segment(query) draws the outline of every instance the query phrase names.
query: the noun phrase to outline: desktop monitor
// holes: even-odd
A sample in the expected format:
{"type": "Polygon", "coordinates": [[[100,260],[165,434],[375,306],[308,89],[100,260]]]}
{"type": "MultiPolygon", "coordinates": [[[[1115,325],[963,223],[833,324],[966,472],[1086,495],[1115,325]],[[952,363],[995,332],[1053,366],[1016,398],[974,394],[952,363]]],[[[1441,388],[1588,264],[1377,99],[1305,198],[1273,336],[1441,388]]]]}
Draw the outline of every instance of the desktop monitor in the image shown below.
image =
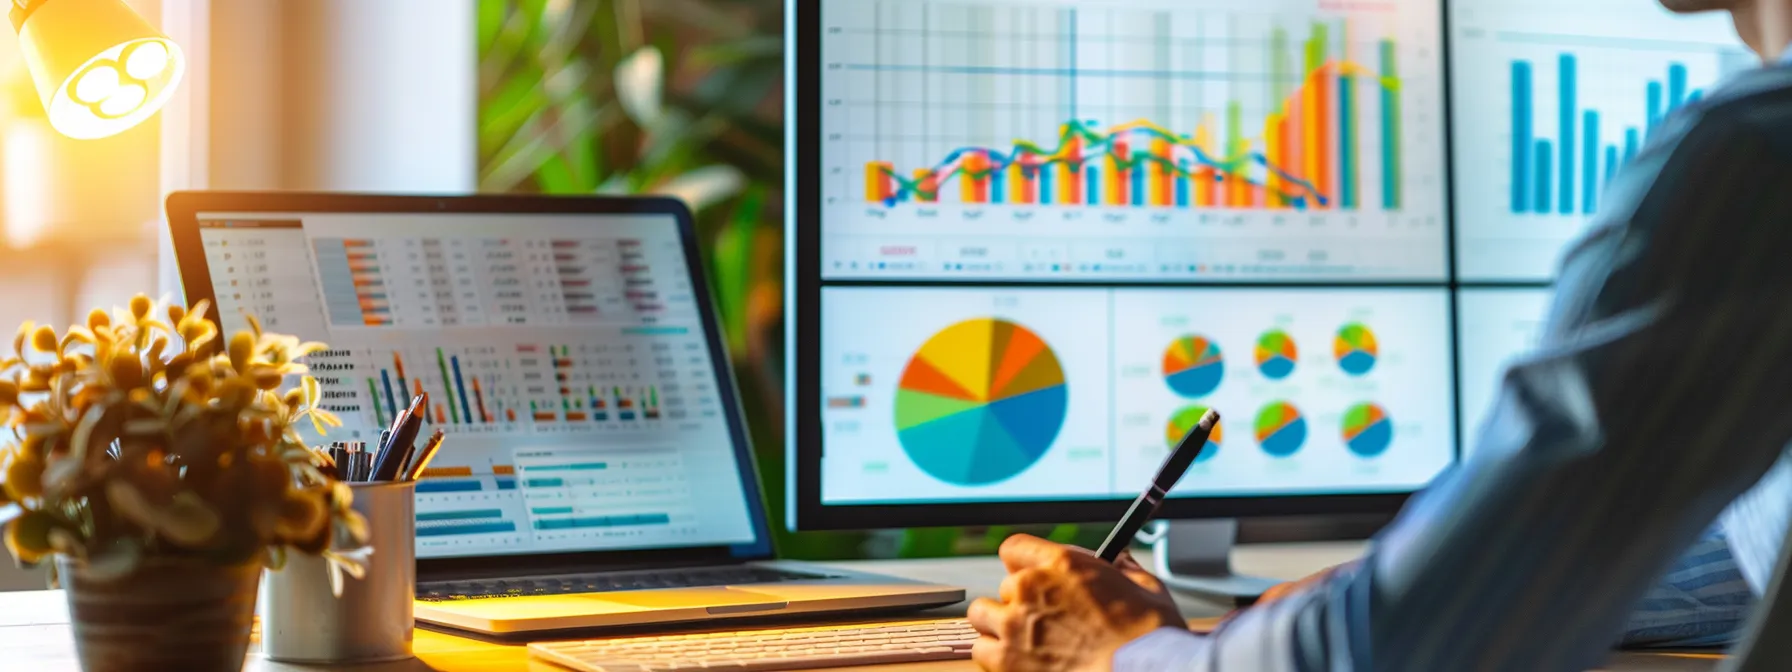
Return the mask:
{"type": "Polygon", "coordinates": [[[1296,0],[1200,3],[1155,0],[976,2],[798,0],[790,6],[790,347],[791,525],[804,529],[1106,521],[1118,516],[1204,407],[1222,412],[1221,428],[1162,510],[1171,519],[1391,511],[1454,461],[1457,447],[1453,304],[1448,218],[1442,4],[1400,3],[1360,7],[1296,0]]]}
{"type": "Polygon", "coordinates": [[[1117,517],[1201,407],[1223,412],[1222,430],[1162,510],[1169,519],[1390,511],[1452,463],[1483,421],[1503,365],[1534,344],[1560,255],[1599,210],[1605,180],[1646,145],[1660,121],[1752,61],[1722,16],[1680,16],[1631,0],[1443,0],[1391,3],[1010,0],[996,1],[793,0],[789,6],[788,227],[790,526],[805,529],[1097,521],[1117,517]]]}

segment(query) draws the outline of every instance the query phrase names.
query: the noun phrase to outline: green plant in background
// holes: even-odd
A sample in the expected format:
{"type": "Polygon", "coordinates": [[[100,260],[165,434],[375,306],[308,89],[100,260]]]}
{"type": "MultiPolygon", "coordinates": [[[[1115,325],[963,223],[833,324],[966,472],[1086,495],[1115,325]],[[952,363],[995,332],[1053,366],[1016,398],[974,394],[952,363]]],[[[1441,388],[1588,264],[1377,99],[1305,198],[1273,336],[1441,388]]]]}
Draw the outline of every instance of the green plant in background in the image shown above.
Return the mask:
{"type": "MultiPolygon", "coordinates": [[[[700,235],[735,367],[773,521],[783,521],[784,481],[782,306],[783,55],[782,0],[480,0],[478,4],[480,190],[578,194],[658,193],[682,197],[696,213],[700,235]]],[[[909,558],[990,551],[990,538],[943,529],[905,531],[888,550],[875,548],[886,535],[779,533],[779,550],[793,557],[821,559],[891,554],[909,558]]],[[[1055,538],[1072,541],[1077,529],[1066,526],[1051,531],[1055,538]]]]}

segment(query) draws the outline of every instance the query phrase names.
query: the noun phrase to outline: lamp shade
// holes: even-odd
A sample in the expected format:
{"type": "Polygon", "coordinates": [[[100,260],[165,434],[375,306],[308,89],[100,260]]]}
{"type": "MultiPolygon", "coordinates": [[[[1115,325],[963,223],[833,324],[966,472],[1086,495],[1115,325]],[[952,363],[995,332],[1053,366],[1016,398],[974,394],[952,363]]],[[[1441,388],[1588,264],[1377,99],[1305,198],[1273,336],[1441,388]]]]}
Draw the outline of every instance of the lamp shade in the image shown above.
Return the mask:
{"type": "Polygon", "coordinates": [[[79,139],[103,138],[127,130],[153,115],[169,100],[185,69],[184,58],[178,46],[155,29],[121,0],[32,0],[13,12],[13,22],[18,31],[20,47],[51,126],[62,134],[79,139]]]}

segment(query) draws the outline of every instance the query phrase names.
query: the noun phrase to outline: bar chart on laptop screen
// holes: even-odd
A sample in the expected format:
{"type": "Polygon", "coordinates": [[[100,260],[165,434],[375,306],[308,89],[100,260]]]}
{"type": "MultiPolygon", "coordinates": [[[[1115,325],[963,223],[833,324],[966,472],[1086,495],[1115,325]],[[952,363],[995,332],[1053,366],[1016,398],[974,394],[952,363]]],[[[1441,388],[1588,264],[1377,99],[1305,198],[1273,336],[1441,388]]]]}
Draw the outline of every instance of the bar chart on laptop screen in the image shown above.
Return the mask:
{"type": "Polygon", "coordinates": [[[1753,64],[1726,17],[1714,15],[1675,16],[1646,1],[1604,0],[1558,3],[1535,0],[1456,0],[1452,5],[1454,129],[1459,271],[1468,280],[1541,280],[1552,276],[1561,248],[1580,234],[1600,208],[1605,188],[1679,109],[1696,103],[1728,74],[1753,64]]]}
{"type": "Polygon", "coordinates": [[[824,272],[838,278],[1203,279],[1356,278],[1434,279],[1445,273],[1438,10],[1429,3],[1339,5],[1311,0],[1168,2],[1157,1],[964,3],[891,1],[830,4],[824,14],[823,121],[824,272]]]}

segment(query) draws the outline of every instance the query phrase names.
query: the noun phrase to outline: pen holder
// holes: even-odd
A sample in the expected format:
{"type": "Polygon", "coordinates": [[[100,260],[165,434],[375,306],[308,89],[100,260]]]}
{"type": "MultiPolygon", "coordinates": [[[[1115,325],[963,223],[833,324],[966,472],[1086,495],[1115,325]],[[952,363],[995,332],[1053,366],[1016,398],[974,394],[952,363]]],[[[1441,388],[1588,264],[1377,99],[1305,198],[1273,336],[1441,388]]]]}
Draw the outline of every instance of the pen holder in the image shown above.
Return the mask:
{"type": "Polygon", "coordinates": [[[327,561],[318,556],[292,554],[283,569],[264,573],[261,596],[262,651],[269,660],[291,663],[365,663],[409,659],[412,655],[413,605],[415,590],[415,481],[352,483],[353,508],[366,518],[371,552],[363,579],[344,576],[342,595],[333,596],[327,561]]]}

